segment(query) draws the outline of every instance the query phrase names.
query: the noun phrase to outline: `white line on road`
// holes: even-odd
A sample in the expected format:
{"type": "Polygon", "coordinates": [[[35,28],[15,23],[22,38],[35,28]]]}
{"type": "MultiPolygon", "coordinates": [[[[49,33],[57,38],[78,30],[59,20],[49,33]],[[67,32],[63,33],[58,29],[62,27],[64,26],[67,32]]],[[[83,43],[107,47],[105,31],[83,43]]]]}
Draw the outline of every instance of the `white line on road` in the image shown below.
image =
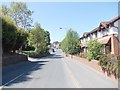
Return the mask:
{"type": "MultiPolygon", "coordinates": [[[[8,82],[1,86],[0,85],[0,89],[4,88],[5,86],[14,81],[25,74],[27,72],[25,72],[21,74],[8,82]]],[[[30,69],[32,69],[36,68],[37,65],[35,65],[35,66],[30,69]]]]}
{"type": "Polygon", "coordinates": [[[64,64],[65,64],[66,68],[70,74],[71,78],[72,79],[74,84],[75,84],[76,88],[81,88],[81,85],[80,87],[79,83],[75,78],[73,74],[69,68],[66,62],[63,60],[64,64]]]}
{"type": "Polygon", "coordinates": [[[6,87],[4,86],[7,85],[15,80],[23,75],[25,73],[23,73],[13,79],[6,83],[2,86],[0,88],[6,87]]]}

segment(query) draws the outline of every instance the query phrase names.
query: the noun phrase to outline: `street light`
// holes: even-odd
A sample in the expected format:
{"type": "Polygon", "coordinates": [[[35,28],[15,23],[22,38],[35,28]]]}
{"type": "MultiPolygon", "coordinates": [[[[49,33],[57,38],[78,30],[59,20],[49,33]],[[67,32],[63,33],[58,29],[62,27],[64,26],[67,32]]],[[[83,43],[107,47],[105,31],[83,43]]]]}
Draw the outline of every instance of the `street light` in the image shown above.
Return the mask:
{"type": "Polygon", "coordinates": [[[62,29],[61,26],[60,29],[62,29]]]}

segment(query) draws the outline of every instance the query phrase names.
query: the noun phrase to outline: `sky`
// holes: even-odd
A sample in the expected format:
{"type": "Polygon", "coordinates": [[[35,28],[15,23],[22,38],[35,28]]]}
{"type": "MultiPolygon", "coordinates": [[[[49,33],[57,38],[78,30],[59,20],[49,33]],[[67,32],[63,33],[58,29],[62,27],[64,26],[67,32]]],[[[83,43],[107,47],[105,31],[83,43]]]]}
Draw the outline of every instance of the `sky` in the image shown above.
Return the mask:
{"type": "Polygon", "coordinates": [[[38,22],[40,23],[42,28],[50,32],[51,42],[56,41],[62,41],[65,36],[67,31],[71,28],[76,31],[78,32],[79,36],[81,36],[84,32],[88,32],[99,26],[99,23],[105,21],[111,20],[112,19],[118,15],[118,3],[116,2],[27,2],[28,8],[34,12],[32,16],[33,20],[33,23],[38,22]],[[63,29],[60,29],[61,28],[63,29]]]}

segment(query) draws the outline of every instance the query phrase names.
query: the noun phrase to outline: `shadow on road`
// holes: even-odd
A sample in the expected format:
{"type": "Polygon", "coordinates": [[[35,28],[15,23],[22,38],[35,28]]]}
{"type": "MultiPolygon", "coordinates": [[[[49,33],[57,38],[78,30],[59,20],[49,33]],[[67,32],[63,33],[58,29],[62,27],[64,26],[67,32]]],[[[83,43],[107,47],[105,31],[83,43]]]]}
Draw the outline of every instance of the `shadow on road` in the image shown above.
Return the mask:
{"type": "Polygon", "coordinates": [[[38,79],[39,78],[40,78],[40,75],[38,75],[39,77],[37,77],[31,76],[32,73],[37,71],[38,70],[42,69],[43,67],[41,66],[48,64],[46,63],[52,60],[60,60],[61,58],[65,58],[61,55],[57,54],[50,54],[49,56],[41,58],[35,58],[31,59],[34,61],[27,61],[23,63],[21,63],[14,65],[3,68],[2,69],[2,85],[9,86],[13,85],[14,84],[18,83],[22,84],[22,82],[25,82],[30,80],[34,78],[38,79]],[[16,78],[17,77],[19,78],[16,78]],[[12,80],[14,81],[11,81],[12,80]]]}
{"type": "Polygon", "coordinates": [[[26,62],[10,66],[2,69],[2,85],[9,86],[13,84],[20,83],[31,80],[34,76],[32,77],[30,76],[31,74],[32,73],[43,68],[41,67],[47,63],[45,62],[50,62],[48,61],[38,61],[30,62],[32,61],[28,61],[26,62]],[[17,79],[14,78],[18,77],[17,79]],[[14,81],[10,82],[12,80],[14,81]],[[20,77],[18,76],[22,76],[20,77]],[[16,79],[14,80],[12,79],[16,79]]]}
{"type": "Polygon", "coordinates": [[[45,59],[49,59],[54,60],[57,59],[55,60],[59,59],[64,58],[64,56],[56,54],[50,54],[49,56],[45,57],[42,58],[45,59]]]}

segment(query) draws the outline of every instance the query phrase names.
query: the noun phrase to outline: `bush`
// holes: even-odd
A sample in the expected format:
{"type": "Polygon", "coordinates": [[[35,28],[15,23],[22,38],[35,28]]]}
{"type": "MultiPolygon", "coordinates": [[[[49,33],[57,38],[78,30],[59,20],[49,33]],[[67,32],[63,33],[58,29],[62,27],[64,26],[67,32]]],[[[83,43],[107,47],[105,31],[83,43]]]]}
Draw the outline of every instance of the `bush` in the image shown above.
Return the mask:
{"type": "Polygon", "coordinates": [[[35,55],[35,51],[22,51],[22,53],[26,55],[31,56],[35,55]]]}
{"type": "Polygon", "coordinates": [[[107,55],[101,55],[99,61],[100,66],[101,66],[103,71],[104,71],[105,73],[106,71],[108,76],[112,74],[114,74],[116,79],[117,78],[119,77],[119,72],[118,74],[119,70],[119,67],[120,59],[113,55],[109,54],[107,55]]]}
{"type": "Polygon", "coordinates": [[[102,45],[98,42],[97,41],[96,39],[92,39],[94,40],[90,40],[87,44],[88,48],[88,52],[87,56],[88,60],[93,60],[91,59],[99,60],[101,53],[101,49],[102,45]]]}
{"type": "Polygon", "coordinates": [[[117,55],[118,65],[118,74],[119,76],[118,77],[120,78],[120,54],[118,57],[117,55]]]}
{"type": "Polygon", "coordinates": [[[31,51],[36,49],[32,46],[28,45],[28,41],[27,44],[25,44],[22,48],[23,51],[31,51]]]}
{"type": "Polygon", "coordinates": [[[35,51],[22,51],[22,53],[29,56],[30,57],[34,58],[38,58],[46,56],[50,53],[49,52],[45,53],[47,52],[43,53],[44,52],[40,53],[39,53],[35,51]]]}

